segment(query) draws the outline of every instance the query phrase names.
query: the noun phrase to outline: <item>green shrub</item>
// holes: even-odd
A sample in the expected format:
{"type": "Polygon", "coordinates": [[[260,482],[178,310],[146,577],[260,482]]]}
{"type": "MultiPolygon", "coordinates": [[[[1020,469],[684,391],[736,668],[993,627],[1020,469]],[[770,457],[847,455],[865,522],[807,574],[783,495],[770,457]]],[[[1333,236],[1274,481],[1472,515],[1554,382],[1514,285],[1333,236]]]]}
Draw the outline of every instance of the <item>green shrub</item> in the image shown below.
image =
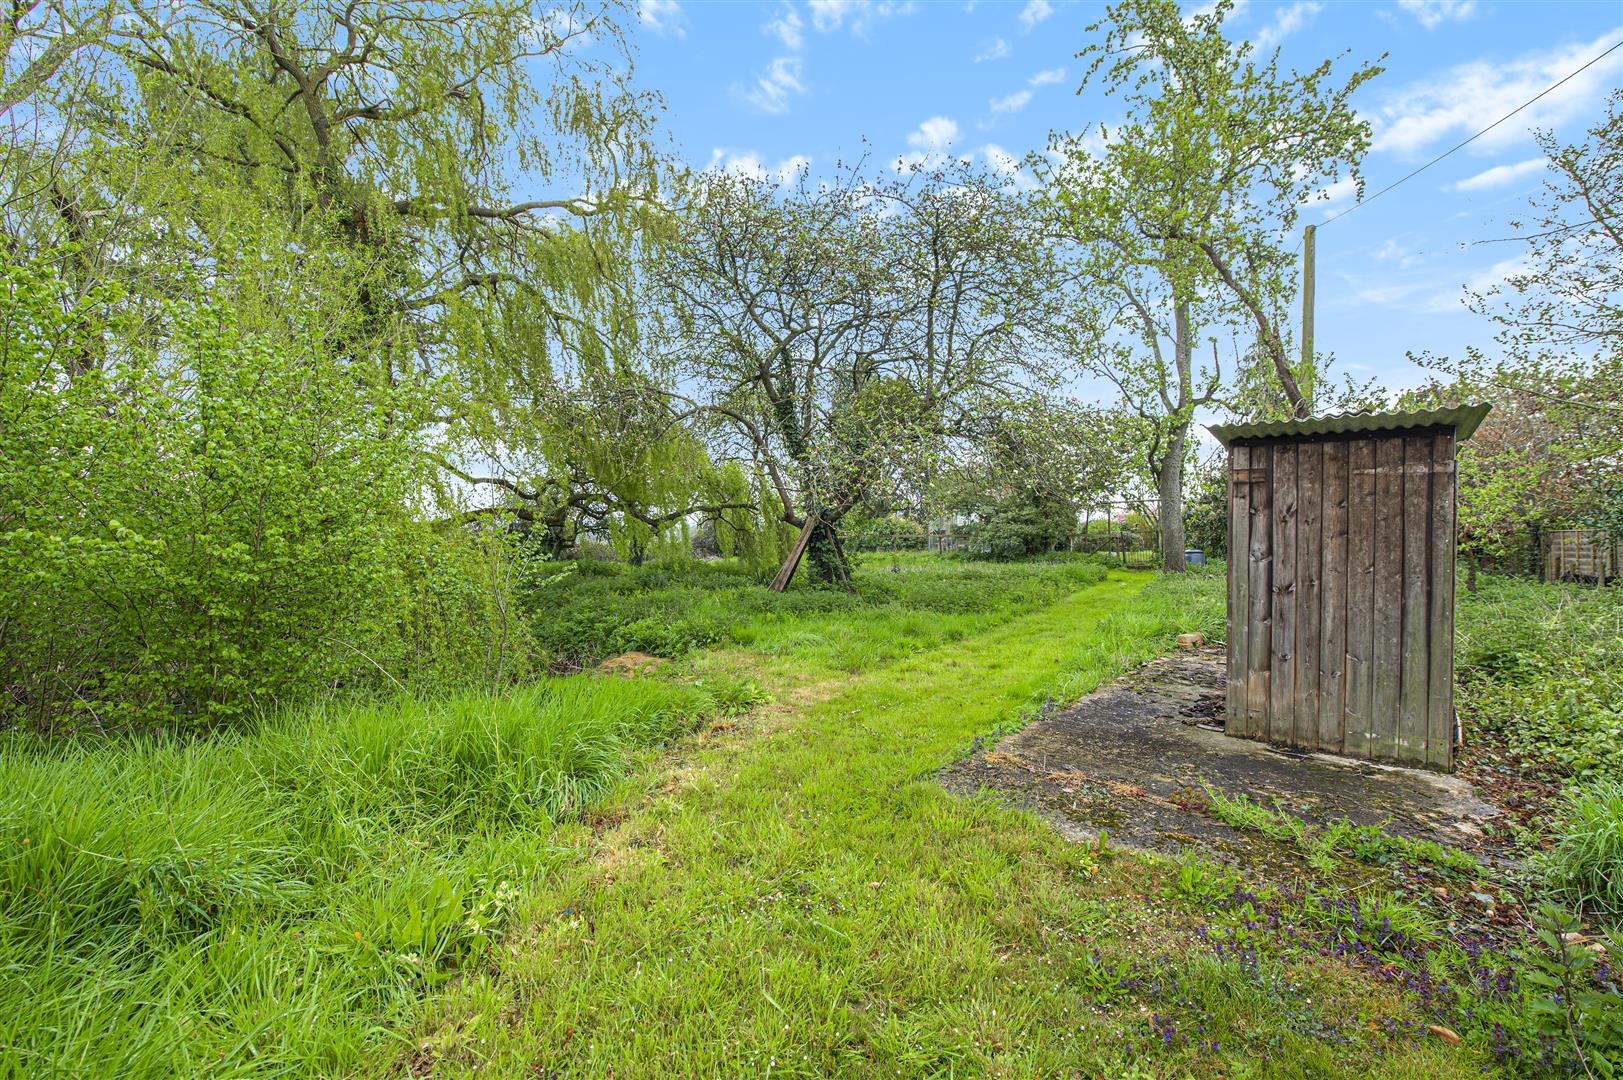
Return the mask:
{"type": "Polygon", "coordinates": [[[927,533],[924,527],[915,522],[893,515],[875,518],[846,518],[844,523],[845,535],[844,545],[848,550],[861,552],[884,551],[921,551],[926,545],[927,533]]]}
{"type": "Polygon", "coordinates": [[[1066,501],[1032,495],[1017,495],[995,501],[989,501],[971,508],[977,520],[965,529],[972,549],[995,559],[1011,559],[1045,553],[1067,544],[1076,531],[1076,509],[1066,501]]]}
{"type": "Polygon", "coordinates": [[[0,714],[40,726],[212,724],[263,707],[298,701],[336,683],[378,682],[390,668],[458,670],[491,640],[489,551],[465,549],[459,538],[435,536],[412,517],[423,482],[418,399],[313,350],[239,332],[224,309],[176,304],[157,316],[166,322],[162,345],[144,345],[136,329],[111,319],[117,297],[100,292],[79,299],[41,262],[0,264],[0,406],[6,441],[0,472],[0,714]],[[431,661],[427,654],[449,642],[449,660],[431,661]]]}

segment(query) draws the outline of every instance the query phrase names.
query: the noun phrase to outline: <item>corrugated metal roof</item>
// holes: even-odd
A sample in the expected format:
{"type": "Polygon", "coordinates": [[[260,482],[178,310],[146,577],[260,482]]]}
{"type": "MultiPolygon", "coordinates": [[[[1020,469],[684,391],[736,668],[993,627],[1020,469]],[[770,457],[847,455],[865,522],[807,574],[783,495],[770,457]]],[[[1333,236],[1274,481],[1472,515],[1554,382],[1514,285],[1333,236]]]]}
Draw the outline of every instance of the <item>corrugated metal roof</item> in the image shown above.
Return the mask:
{"type": "Polygon", "coordinates": [[[1462,441],[1470,437],[1490,411],[1491,406],[1485,402],[1442,409],[1389,412],[1358,411],[1297,420],[1210,425],[1208,429],[1225,447],[1237,440],[1245,440],[1391,431],[1440,426],[1455,427],[1457,440],[1462,441]]]}

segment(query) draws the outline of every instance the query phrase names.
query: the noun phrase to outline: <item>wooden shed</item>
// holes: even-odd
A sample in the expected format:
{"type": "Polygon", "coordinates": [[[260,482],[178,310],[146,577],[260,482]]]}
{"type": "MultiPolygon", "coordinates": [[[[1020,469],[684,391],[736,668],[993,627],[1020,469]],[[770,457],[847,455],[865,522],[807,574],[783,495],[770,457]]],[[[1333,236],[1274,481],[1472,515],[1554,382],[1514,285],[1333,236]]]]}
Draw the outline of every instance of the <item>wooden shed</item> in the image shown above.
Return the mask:
{"type": "Polygon", "coordinates": [[[1231,735],[1302,749],[1451,772],[1454,746],[1453,674],[1456,445],[1471,435],[1489,411],[1486,404],[1447,409],[1396,413],[1352,413],[1299,421],[1212,426],[1211,431],[1229,450],[1228,676],[1225,730],[1231,735]]]}

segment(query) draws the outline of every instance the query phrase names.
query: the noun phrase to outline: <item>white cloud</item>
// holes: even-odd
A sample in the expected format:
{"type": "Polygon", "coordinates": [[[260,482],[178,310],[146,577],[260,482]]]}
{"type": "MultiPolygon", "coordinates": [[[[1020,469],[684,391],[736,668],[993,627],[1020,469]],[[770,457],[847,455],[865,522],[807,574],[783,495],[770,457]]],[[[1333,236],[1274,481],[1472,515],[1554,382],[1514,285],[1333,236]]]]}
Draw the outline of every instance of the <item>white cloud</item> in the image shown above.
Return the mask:
{"type": "Polygon", "coordinates": [[[950,118],[942,116],[934,116],[923,122],[917,130],[909,134],[907,138],[908,144],[917,148],[931,150],[943,150],[957,140],[959,132],[958,124],[950,118]]]}
{"type": "Polygon", "coordinates": [[[1050,17],[1053,13],[1053,8],[1049,0],[1028,0],[1018,17],[1023,30],[1029,32],[1038,24],[1050,17]]]}
{"type": "Polygon", "coordinates": [[[1476,6],[1475,0],[1397,0],[1399,8],[1412,15],[1427,29],[1433,29],[1448,20],[1464,20],[1472,15],[1476,6]]]}
{"type": "Polygon", "coordinates": [[[982,152],[992,169],[1000,175],[1005,176],[1012,176],[1020,169],[1020,161],[996,144],[988,143],[982,148],[982,152]]]}
{"type": "Polygon", "coordinates": [[[1344,177],[1335,181],[1326,187],[1321,189],[1312,196],[1312,200],[1326,209],[1334,209],[1339,204],[1356,195],[1357,191],[1356,181],[1350,177],[1344,177]]]}
{"type": "Polygon", "coordinates": [[[793,183],[811,163],[811,159],[804,155],[793,155],[770,167],[763,163],[757,151],[743,151],[718,147],[713,148],[710,161],[705,171],[741,176],[756,180],[774,179],[783,183],[793,183]]]}
{"type": "Polygon", "coordinates": [[[765,33],[778,39],[784,47],[792,51],[799,51],[804,44],[803,23],[798,13],[791,5],[785,4],[781,14],[767,22],[762,28],[765,33]]]}
{"type": "Polygon", "coordinates": [[[1032,87],[1062,83],[1067,73],[1064,68],[1055,68],[1037,72],[1028,79],[1028,85],[1032,87]]]}
{"type": "Polygon", "coordinates": [[[1453,191],[1475,191],[1504,185],[1541,172],[1547,167],[1547,160],[1541,156],[1510,164],[1495,166],[1450,185],[1453,191]]]}
{"type": "MultiPolygon", "coordinates": [[[[1199,5],[1189,11],[1185,17],[1185,23],[1191,22],[1197,16],[1210,17],[1216,13],[1216,0],[1210,0],[1199,5]]],[[[1235,0],[1226,18],[1226,23],[1232,23],[1241,17],[1248,6],[1249,0],[1235,0]]]]}
{"type": "Polygon", "coordinates": [[[1010,47],[1007,41],[1001,37],[997,37],[973,58],[975,63],[981,63],[1001,59],[1010,55],[1010,47]]]}
{"type": "Polygon", "coordinates": [[[994,143],[988,143],[980,149],[991,171],[1015,189],[1028,190],[1036,186],[1036,179],[1024,170],[1024,162],[994,143]]]}
{"type": "Polygon", "coordinates": [[[810,11],[813,29],[825,33],[836,31],[847,24],[856,35],[865,35],[873,23],[894,17],[910,15],[918,10],[915,0],[809,0],[808,7],[810,11]]]}
{"type": "Polygon", "coordinates": [[[1260,49],[1269,50],[1280,44],[1284,39],[1300,30],[1323,9],[1323,4],[1312,0],[1299,0],[1290,6],[1277,9],[1273,21],[1257,33],[1255,43],[1260,49]]]}
{"type": "Polygon", "coordinates": [[[797,57],[780,57],[772,59],[753,87],[742,93],[745,100],[763,112],[776,115],[788,111],[791,98],[807,91],[803,81],[803,61],[797,57]]]}
{"type": "Polygon", "coordinates": [[[1447,313],[1461,310],[1466,293],[1485,293],[1503,284],[1508,277],[1527,272],[1531,265],[1526,255],[1517,255],[1471,273],[1461,286],[1439,291],[1424,302],[1422,309],[1430,313],[1447,313]]]}
{"type": "Polygon", "coordinates": [[[938,115],[928,119],[906,137],[906,142],[914,150],[901,155],[892,163],[898,172],[904,172],[914,168],[934,168],[947,161],[947,150],[959,137],[959,125],[950,118],[938,115]]]}
{"type": "Polygon", "coordinates": [[[813,25],[819,32],[827,32],[839,28],[847,14],[853,6],[852,0],[809,0],[809,8],[811,12],[813,25]]]}
{"type": "Polygon", "coordinates": [[[988,104],[991,111],[997,113],[1005,113],[1018,111],[1028,104],[1033,96],[1031,90],[1021,90],[999,98],[992,99],[988,104]]]}
{"type": "Polygon", "coordinates": [[[686,29],[686,20],[682,13],[679,0],[639,0],[637,8],[637,16],[642,23],[657,33],[685,37],[686,29]]]}
{"type": "Polygon", "coordinates": [[[1402,269],[1409,269],[1421,264],[1423,260],[1420,254],[1388,237],[1381,247],[1372,253],[1371,257],[1378,262],[1391,263],[1402,269]]]}
{"type": "MultiPolygon", "coordinates": [[[[1374,150],[1413,154],[1447,136],[1473,134],[1488,120],[1508,114],[1623,39],[1623,30],[1613,30],[1593,41],[1527,53],[1509,60],[1480,60],[1457,65],[1436,79],[1417,83],[1387,98],[1370,120],[1375,127],[1374,150]]],[[[1482,136],[1474,145],[1486,150],[1520,141],[1529,127],[1553,127],[1601,99],[1607,90],[1623,79],[1623,60],[1595,64],[1502,125],[1482,136]]]]}

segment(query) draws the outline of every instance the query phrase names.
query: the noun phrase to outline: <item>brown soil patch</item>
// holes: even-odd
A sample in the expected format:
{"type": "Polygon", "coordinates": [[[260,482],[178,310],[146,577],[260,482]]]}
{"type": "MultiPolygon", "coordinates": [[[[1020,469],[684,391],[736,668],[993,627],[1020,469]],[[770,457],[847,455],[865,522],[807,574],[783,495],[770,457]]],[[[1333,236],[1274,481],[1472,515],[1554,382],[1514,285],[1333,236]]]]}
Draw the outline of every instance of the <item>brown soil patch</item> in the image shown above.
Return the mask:
{"type": "Polygon", "coordinates": [[[616,674],[627,678],[651,673],[672,662],[670,659],[634,651],[630,651],[602,661],[598,667],[601,672],[608,674],[616,674]]]}

